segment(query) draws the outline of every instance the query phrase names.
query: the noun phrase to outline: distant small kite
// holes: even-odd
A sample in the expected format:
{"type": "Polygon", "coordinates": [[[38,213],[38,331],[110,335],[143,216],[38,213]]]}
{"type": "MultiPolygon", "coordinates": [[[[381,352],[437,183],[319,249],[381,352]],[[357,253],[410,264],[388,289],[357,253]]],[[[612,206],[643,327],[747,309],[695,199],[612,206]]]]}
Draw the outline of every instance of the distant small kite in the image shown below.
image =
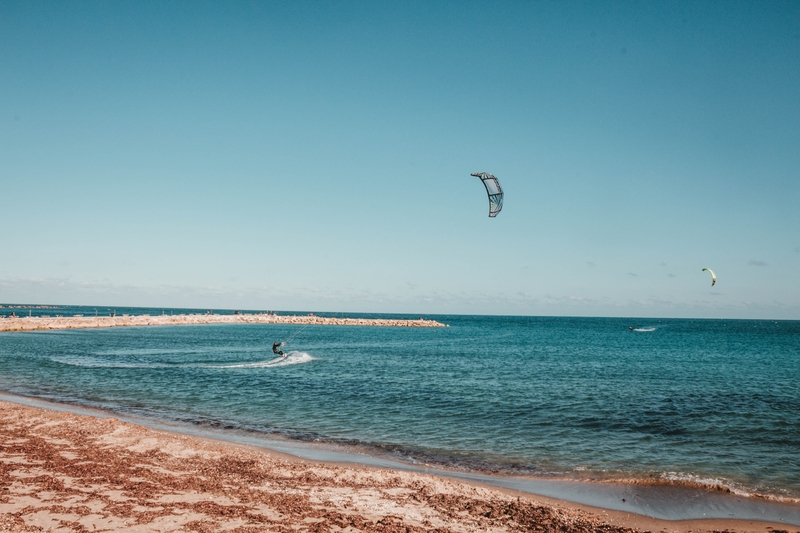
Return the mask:
{"type": "Polygon", "coordinates": [[[503,204],[503,191],[496,177],[491,174],[482,172],[471,173],[471,176],[478,177],[482,180],[487,192],[489,201],[489,217],[495,217],[501,211],[503,204]]]}
{"type": "Polygon", "coordinates": [[[712,287],[713,287],[716,281],[716,277],[714,273],[711,269],[705,268],[703,268],[702,271],[707,271],[711,274],[712,280],[712,287]]]}

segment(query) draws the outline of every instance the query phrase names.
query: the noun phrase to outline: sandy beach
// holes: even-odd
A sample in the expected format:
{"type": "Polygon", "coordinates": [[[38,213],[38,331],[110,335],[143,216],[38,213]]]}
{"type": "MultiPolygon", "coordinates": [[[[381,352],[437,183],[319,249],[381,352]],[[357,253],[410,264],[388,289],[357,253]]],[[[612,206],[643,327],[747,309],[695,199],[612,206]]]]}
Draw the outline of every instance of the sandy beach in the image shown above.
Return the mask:
{"type": "Polygon", "coordinates": [[[311,315],[280,315],[263,313],[265,314],[242,314],[220,315],[216,314],[164,315],[93,316],[49,317],[24,316],[20,317],[0,317],[0,331],[19,331],[73,329],[143,326],[190,325],[207,324],[281,324],[359,326],[400,327],[447,327],[438,321],[421,319],[409,320],[322,317],[311,315]]]}
{"type": "Polygon", "coordinates": [[[267,450],[142,427],[107,417],[82,415],[0,401],[0,531],[129,531],[134,532],[197,531],[422,532],[599,531],[610,533],[637,531],[693,532],[710,531],[755,531],[779,533],[787,526],[762,522],[722,520],[669,522],[626,513],[593,508],[416,473],[307,461],[267,450]]]}

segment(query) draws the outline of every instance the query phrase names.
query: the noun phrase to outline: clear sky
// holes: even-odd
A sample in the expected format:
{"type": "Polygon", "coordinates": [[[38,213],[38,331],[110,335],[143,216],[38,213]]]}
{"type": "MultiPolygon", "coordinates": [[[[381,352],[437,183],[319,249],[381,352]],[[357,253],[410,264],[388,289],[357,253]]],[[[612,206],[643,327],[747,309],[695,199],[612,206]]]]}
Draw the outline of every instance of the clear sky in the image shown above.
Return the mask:
{"type": "Polygon", "coordinates": [[[0,13],[0,302],[367,312],[800,319],[800,2],[785,2],[47,2],[3,0],[0,13]],[[503,212],[490,220],[486,195],[475,171],[492,172],[506,192],[503,212]],[[704,267],[714,268],[719,280],[713,289],[704,267]]]}

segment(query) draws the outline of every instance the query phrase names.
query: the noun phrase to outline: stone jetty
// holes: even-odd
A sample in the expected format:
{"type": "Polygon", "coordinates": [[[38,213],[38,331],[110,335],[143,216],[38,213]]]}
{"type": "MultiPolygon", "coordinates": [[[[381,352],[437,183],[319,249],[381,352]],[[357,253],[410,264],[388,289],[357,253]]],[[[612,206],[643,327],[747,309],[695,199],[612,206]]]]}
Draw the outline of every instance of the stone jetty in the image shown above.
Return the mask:
{"type": "Polygon", "coordinates": [[[13,317],[0,317],[0,332],[7,331],[53,330],[142,326],[193,325],[196,324],[275,324],[365,326],[394,327],[447,327],[438,321],[421,319],[411,320],[396,319],[320,317],[313,315],[282,315],[266,314],[225,314],[145,315],[102,316],[40,317],[33,316],[13,317]]]}

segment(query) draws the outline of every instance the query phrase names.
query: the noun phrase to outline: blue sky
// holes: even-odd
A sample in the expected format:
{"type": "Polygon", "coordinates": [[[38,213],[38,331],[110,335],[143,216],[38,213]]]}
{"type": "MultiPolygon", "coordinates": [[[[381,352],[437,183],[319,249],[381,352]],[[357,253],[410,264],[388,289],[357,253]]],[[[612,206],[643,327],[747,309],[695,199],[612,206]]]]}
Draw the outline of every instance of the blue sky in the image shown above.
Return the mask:
{"type": "Polygon", "coordinates": [[[796,2],[529,2],[112,2],[4,2],[0,13],[0,302],[373,312],[800,319],[800,5],[796,2]],[[506,192],[504,210],[493,220],[476,170],[498,176],[506,192]],[[715,269],[719,280],[713,289],[703,267],[715,269]]]}

